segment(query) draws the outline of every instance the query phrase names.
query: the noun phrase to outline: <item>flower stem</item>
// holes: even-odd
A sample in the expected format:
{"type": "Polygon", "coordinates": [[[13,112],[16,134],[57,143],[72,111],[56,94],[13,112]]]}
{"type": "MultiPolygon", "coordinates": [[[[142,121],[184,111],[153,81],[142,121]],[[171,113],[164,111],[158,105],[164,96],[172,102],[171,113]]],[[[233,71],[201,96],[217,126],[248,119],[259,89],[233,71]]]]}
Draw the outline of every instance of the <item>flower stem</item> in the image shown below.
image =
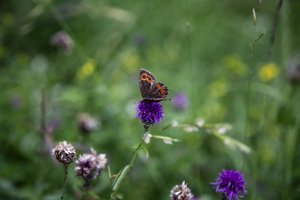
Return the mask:
{"type": "Polygon", "coordinates": [[[63,198],[66,187],[67,180],[68,170],[68,166],[66,163],[64,166],[64,184],[61,198],[62,200],[63,198]]]}
{"type": "MultiPolygon", "coordinates": [[[[140,143],[139,146],[138,146],[130,157],[128,161],[126,162],[129,163],[129,169],[131,168],[136,158],[141,147],[144,142],[144,138],[143,138],[140,143]]],[[[110,194],[109,195],[109,199],[112,199],[113,197],[112,193],[113,194],[117,194],[116,193],[118,189],[117,188],[114,192],[113,189],[114,187],[120,177],[121,176],[118,176],[115,181],[113,185],[112,184],[112,189],[110,194]]],[[[147,133],[149,128],[149,126],[144,126],[145,131],[143,132],[146,133],[147,133]]],[[[125,168],[125,167],[121,170],[120,174],[122,174],[125,168]]]]}

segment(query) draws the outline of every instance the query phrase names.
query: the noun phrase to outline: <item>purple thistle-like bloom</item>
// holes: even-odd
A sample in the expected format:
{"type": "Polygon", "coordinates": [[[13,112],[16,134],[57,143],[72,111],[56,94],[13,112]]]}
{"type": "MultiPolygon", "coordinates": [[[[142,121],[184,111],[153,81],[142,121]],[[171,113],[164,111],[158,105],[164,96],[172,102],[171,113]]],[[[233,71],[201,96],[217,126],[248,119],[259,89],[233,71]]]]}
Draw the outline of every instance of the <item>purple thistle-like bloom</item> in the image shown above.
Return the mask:
{"type": "Polygon", "coordinates": [[[106,154],[100,154],[98,155],[96,151],[92,148],[91,147],[91,152],[90,154],[86,154],[80,155],[79,159],[76,161],[77,167],[75,167],[75,171],[77,172],[77,176],[89,182],[101,175],[102,172],[105,168],[106,162],[107,164],[106,154]]]}
{"type": "Polygon", "coordinates": [[[152,126],[156,123],[157,124],[159,124],[164,117],[165,115],[162,104],[161,104],[158,102],[152,102],[148,103],[140,101],[139,100],[139,104],[135,107],[137,112],[138,112],[136,117],[139,118],[142,123],[146,126],[152,126]]]}
{"type": "Polygon", "coordinates": [[[245,182],[243,178],[243,174],[237,171],[229,170],[224,170],[223,168],[223,173],[220,173],[216,180],[216,183],[210,183],[214,185],[213,189],[214,188],[216,188],[216,192],[218,192],[223,193],[226,197],[226,198],[230,200],[237,199],[244,197],[247,193],[247,192],[248,191],[244,190],[245,186],[245,182]],[[239,195],[240,192],[243,195],[239,195]]]}
{"type": "Polygon", "coordinates": [[[175,110],[179,111],[183,111],[188,108],[189,104],[189,100],[188,96],[184,93],[180,92],[182,93],[177,93],[174,97],[173,105],[175,110]]]}

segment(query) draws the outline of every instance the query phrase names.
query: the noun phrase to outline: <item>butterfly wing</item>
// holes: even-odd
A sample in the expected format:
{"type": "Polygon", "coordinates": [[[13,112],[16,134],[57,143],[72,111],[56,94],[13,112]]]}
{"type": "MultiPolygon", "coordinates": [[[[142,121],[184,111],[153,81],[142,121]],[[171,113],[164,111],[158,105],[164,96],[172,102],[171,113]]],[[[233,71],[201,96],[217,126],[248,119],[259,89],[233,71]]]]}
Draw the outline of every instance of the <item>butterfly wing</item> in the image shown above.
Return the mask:
{"type": "Polygon", "coordinates": [[[141,69],[140,71],[139,82],[141,94],[143,98],[149,98],[150,91],[151,91],[153,86],[155,82],[155,78],[153,74],[150,72],[144,69],[141,69]]]}
{"type": "Polygon", "coordinates": [[[166,98],[168,95],[169,91],[168,87],[163,87],[164,83],[160,82],[156,82],[151,89],[149,93],[148,97],[144,98],[143,101],[144,102],[157,102],[166,100],[171,101],[174,99],[166,99],[166,98]]]}
{"type": "Polygon", "coordinates": [[[169,92],[169,91],[168,87],[163,87],[164,83],[160,82],[157,82],[151,89],[149,93],[149,98],[163,98],[163,99],[167,97],[169,92]]]}

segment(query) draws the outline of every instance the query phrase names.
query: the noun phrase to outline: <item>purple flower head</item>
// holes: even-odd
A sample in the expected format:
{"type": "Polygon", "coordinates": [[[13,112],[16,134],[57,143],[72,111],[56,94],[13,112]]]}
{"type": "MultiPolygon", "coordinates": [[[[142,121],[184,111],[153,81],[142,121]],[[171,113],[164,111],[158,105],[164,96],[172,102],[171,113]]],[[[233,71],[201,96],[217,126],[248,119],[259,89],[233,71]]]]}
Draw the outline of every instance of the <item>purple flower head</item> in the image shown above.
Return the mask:
{"type": "Polygon", "coordinates": [[[61,48],[64,52],[64,53],[68,55],[72,53],[73,45],[74,47],[74,42],[70,36],[65,32],[63,31],[58,31],[51,39],[51,44],[54,46],[61,48]]]}
{"type": "Polygon", "coordinates": [[[10,103],[12,107],[12,108],[16,110],[21,108],[23,103],[22,97],[17,95],[15,95],[15,96],[11,98],[10,103]]]}
{"type": "Polygon", "coordinates": [[[162,104],[161,104],[158,102],[152,102],[148,103],[140,101],[138,102],[140,103],[136,106],[135,107],[137,112],[138,112],[136,117],[141,119],[139,120],[146,126],[152,126],[156,123],[157,124],[159,124],[164,117],[165,115],[162,104]]]}
{"type": "Polygon", "coordinates": [[[216,183],[210,183],[214,185],[213,189],[214,188],[216,188],[216,192],[217,192],[223,193],[226,197],[226,198],[230,200],[242,198],[248,193],[246,192],[248,191],[244,190],[245,186],[245,182],[243,178],[243,174],[237,171],[229,170],[224,170],[223,168],[223,173],[220,173],[216,180],[216,183]],[[239,195],[240,192],[243,195],[239,195]]]}
{"type": "Polygon", "coordinates": [[[187,108],[189,104],[189,99],[185,93],[177,93],[174,97],[173,105],[175,110],[179,111],[183,111],[183,110],[187,109],[187,108]]]}
{"type": "Polygon", "coordinates": [[[134,43],[135,44],[137,48],[143,48],[146,44],[147,40],[146,42],[146,38],[142,33],[139,33],[135,34],[133,39],[134,43]]]}
{"type": "Polygon", "coordinates": [[[101,175],[102,172],[105,168],[106,162],[107,164],[106,154],[99,154],[99,156],[95,150],[91,148],[91,152],[90,154],[86,154],[80,155],[79,159],[76,161],[77,167],[75,167],[75,171],[77,172],[77,176],[89,182],[101,175]]]}

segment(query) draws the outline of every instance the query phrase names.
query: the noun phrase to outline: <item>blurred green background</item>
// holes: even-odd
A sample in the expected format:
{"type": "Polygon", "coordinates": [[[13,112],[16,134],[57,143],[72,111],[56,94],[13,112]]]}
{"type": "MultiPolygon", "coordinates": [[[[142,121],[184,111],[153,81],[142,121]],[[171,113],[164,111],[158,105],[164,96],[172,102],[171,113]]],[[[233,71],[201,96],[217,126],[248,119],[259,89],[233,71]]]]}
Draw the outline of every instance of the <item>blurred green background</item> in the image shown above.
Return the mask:
{"type": "MultiPolygon", "coordinates": [[[[201,196],[203,200],[221,199],[221,195],[216,194],[209,183],[214,181],[223,168],[243,171],[248,193],[245,199],[298,199],[300,194],[300,168],[299,156],[294,157],[300,149],[299,104],[299,88],[297,83],[291,84],[292,73],[287,73],[288,66],[299,64],[300,4],[299,0],[288,0],[283,2],[276,31],[272,55],[268,57],[270,42],[278,1],[262,1],[255,27],[253,21],[252,8],[257,10],[258,0],[245,1],[233,0],[138,1],[134,0],[74,0],[70,1],[56,0],[1,0],[0,5],[0,144],[0,199],[59,199],[63,185],[63,164],[55,165],[49,153],[51,136],[46,137],[39,131],[42,122],[41,105],[43,87],[45,94],[45,127],[55,127],[52,133],[55,145],[64,140],[73,144],[77,150],[77,157],[92,146],[98,153],[106,153],[112,174],[117,174],[126,163],[133,151],[143,137],[143,126],[136,117],[134,105],[141,99],[138,77],[141,68],[147,69],[155,75],[157,81],[163,81],[169,88],[169,98],[180,92],[184,92],[190,100],[189,108],[180,112],[175,110],[172,102],[163,102],[166,117],[161,124],[150,128],[151,134],[176,138],[181,141],[170,145],[152,138],[150,143],[143,145],[148,149],[149,159],[144,152],[140,153],[119,191],[127,199],[169,199],[170,189],[185,180],[195,196],[201,196]],[[229,148],[225,141],[201,128],[195,132],[187,132],[177,127],[162,129],[175,121],[190,127],[199,117],[209,124],[228,123],[233,127],[226,135],[250,147],[252,152],[246,154],[238,149],[229,148]],[[88,113],[101,123],[100,127],[85,137],[80,133],[77,120],[82,113],[88,113]],[[62,48],[53,42],[54,34],[62,30],[72,39],[62,48]],[[253,57],[249,46],[265,29],[267,33],[253,44],[253,57]]],[[[74,170],[75,162],[70,165],[65,199],[81,199],[82,180],[78,179],[74,170]]],[[[110,180],[107,169],[94,183],[92,190],[104,200],[110,192],[110,180]]]]}

